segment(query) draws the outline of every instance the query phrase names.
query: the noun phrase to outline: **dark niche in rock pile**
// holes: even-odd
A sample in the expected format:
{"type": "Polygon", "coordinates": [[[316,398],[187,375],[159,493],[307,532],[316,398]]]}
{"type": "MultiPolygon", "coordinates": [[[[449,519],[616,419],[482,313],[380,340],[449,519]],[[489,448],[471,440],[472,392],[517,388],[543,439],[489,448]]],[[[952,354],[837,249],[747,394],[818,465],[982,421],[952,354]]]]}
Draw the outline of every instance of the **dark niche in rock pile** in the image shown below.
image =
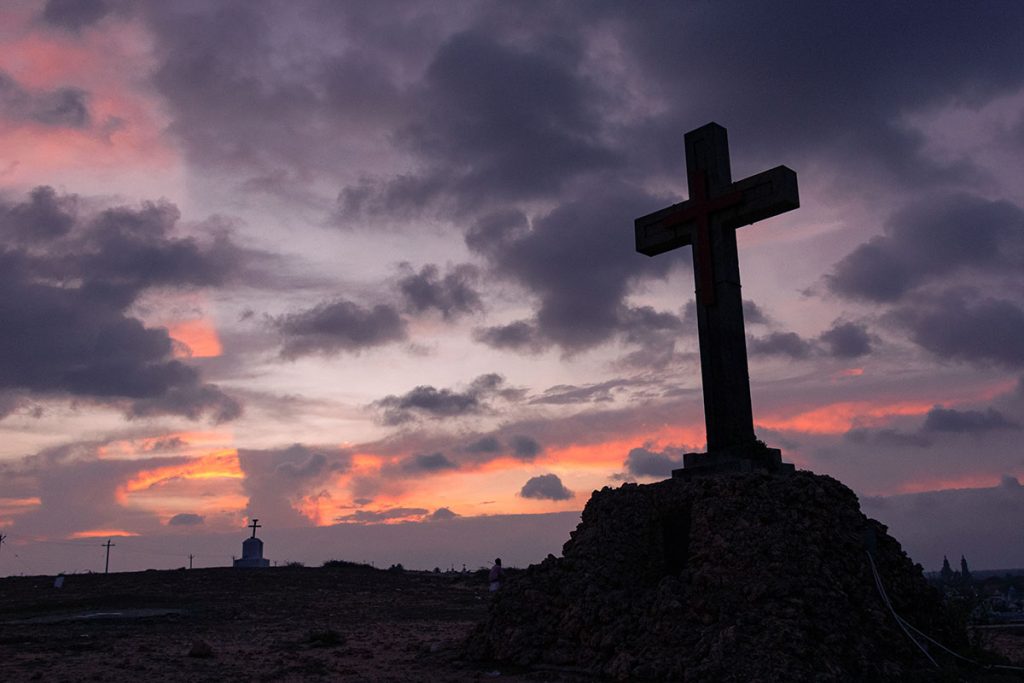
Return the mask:
{"type": "Polygon", "coordinates": [[[551,556],[508,583],[496,594],[487,618],[472,634],[465,645],[467,657],[519,666],[564,668],[617,679],[692,681],[890,681],[915,679],[932,666],[902,631],[879,595],[867,550],[871,554],[893,608],[903,619],[946,645],[959,648],[966,644],[966,634],[955,626],[921,572],[881,524],[862,515],[855,494],[833,478],[800,472],[786,477],[755,473],[669,481],[646,485],[628,484],[594,493],[560,558],[551,556]]]}

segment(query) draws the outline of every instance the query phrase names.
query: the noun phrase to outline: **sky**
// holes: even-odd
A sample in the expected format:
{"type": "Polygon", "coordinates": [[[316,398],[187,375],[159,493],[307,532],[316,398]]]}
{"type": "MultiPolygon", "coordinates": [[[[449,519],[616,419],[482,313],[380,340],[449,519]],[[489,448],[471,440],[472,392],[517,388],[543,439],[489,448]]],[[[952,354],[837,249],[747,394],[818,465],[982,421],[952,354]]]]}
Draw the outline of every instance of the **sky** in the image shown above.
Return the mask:
{"type": "Polygon", "coordinates": [[[738,230],[755,431],[790,463],[841,480],[927,570],[964,553],[975,568],[1024,567],[1024,62],[1024,4],[1008,2],[564,2],[120,2],[116,0],[14,0],[0,9],[0,499],[0,575],[99,570],[110,537],[112,571],[230,562],[256,517],[271,560],[316,563],[332,558],[429,568],[486,565],[497,554],[520,567],[558,552],[593,489],[663,479],[705,441],[690,248],[649,258],[634,251],[633,219],[686,198],[683,134],[712,120],[728,128],[734,179],[784,164],[798,173],[801,208],[738,230]]]}

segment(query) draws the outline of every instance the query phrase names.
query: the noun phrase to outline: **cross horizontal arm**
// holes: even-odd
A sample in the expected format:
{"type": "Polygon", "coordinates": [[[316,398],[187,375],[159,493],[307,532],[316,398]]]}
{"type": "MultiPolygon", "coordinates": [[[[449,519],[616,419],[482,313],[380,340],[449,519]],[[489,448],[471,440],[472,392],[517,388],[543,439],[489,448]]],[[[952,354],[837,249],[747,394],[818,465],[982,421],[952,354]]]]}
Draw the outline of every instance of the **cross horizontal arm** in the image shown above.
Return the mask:
{"type": "MultiPolygon", "coordinates": [[[[738,228],[799,207],[799,198],[796,173],[784,165],[774,168],[736,182],[714,193],[711,200],[729,194],[739,195],[739,201],[715,211],[715,225],[725,228],[738,228]]],[[[636,250],[648,256],[653,256],[694,242],[697,217],[690,209],[691,201],[687,200],[636,219],[635,224],[636,250]]]]}

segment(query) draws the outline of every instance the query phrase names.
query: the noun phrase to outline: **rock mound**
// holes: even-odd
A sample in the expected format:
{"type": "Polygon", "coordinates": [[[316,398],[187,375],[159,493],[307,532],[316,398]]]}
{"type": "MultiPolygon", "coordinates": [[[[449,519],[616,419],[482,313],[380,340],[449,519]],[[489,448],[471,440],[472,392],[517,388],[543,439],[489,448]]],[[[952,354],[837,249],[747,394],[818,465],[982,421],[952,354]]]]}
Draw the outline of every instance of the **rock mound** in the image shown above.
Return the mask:
{"type": "Polygon", "coordinates": [[[487,615],[465,644],[468,657],[530,667],[561,668],[624,680],[725,681],[892,681],[923,678],[930,664],[902,631],[879,595],[868,554],[869,550],[892,606],[906,621],[950,647],[963,647],[967,636],[948,617],[936,593],[883,525],[862,515],[855,494],[833,478],[801,472],[789,476],[749,473],[608,488],[593,494],[560,559],[551,556],[502,588],[487,615]]]}

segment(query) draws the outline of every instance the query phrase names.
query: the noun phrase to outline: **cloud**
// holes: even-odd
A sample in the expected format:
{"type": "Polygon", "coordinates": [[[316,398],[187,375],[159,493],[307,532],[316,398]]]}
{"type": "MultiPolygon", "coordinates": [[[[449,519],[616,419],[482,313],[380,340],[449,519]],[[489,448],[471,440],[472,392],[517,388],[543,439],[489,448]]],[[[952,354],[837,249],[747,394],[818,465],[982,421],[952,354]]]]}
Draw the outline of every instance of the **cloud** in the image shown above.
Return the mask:
{"type": "Polygon", "coordinates": [[[508,454],[522,461],[531,461],[543,451],[543,446],[533,438],[522,434],[514,434],[506,438],[507,446],[495,435],[486,435],[462,447],[462,452],[475,456],[473,460],[478,463],[498,457],[504,454],[508,454]]]}
{"type": "Polygon", "coordinates": [[[78,88],[70,87],[62,87],[47,91],[43,90],[31,91],[23,87],[7,73],[0,69],[0,115],[8,122],[39,124],[52,127],[78,129],[88,128],[91,124],[91,118],[88,106],[89,93],[78,88]]]}
{"type": "Polygon", "coordinates": [[[678,154],[664,140],[722,112],[730,112],[730,127],[765,132],[746,146],[752,156],[784,150],[789,157],[841,159],[847,167],[892,187],[919,187],[926,182],[958,180],[973,170],[968,163],[940,161],[928,153],[923,136],[905,120],[907,114],[958,101],[977,107],[1020,86],[1016,34],[1006,29],[1020,19],[1019,8],[978,11],[952,4],[932,8],[928,30],[905,31],[919,12],[915,6],[887,5],[871,13],[806,1],[787,12],[749,12],[735,6],[654,5],[639,9],[596,3],[535,7],[481,2],[455,14],[402,2],[391,7],[386,21],[358,5],[323,3],[295,10],[257,2],[210,7],[201,4],[155,3],[141,8],[160,58],[154,81],[172,117],[172,128],[192,162],[231,168],[263,178],[280,169],[291,179],[323,172],[339,160],[379,156],[381,148],[403,157],[403,171],[344,185],[342,199],[356,198],[370,212],[414,210],[435,203],[459,209],[563,197],[590,175],[678,172],[678,154]],[[798,74],[765,91],[762,84],[779,73],[798,74]],[[803,69],[809,52],[818,56],[817,69],[803,69]],[[720,40],[720,27],[730,26],[731,41],[720,40]],[[340,130],[354,131],[352,137],[324,134],[340,130]],[[752,92],[759,92],[758,107],[749,107],[752,92]],[[843,97],[821,98],[822,91],[842,93],[843,97]],[[833,39],[821,41],[822,26],[833,39]],[[903,46],[894,59],[891,45],[903,46]]]}
{"type": "Polygon", "coordinates": [[[532,460],[544,450],[541,444],[531,437],[522,435],[515,435],[510,438],[513,455],[520,460],[528,461],[532,460]]]}
{"type": "Polygon", "coordinates": [[[614,379],[608,381],[595,384],[581,386],[571,385],[556,385],[548,388],[541,395],[530,400],[532,404],[570,405],[574,404],[610,402],[614,400],[614,391],[628,384],[628,380],[620,379],[614,379]]]}
{"type": "Polygon", "coordinates": [[[397,425],[422,417],[435,418],[449,418],[481,413],[489,410],[489,399],[496,398],[515,400],[521,396],[521,391],[506,387],[504,378],[499,375],[492,373],[479,376],[463,391],[456,391],[446,388],[438,389],[429,385],[418,386],[401,396],[389,395],[373,403],[372,406],[382,411],[381,418],[384,424],[397,425]]]}
{"type": "Polygon", "coordinates": [[[937,570],[941,565],[943,555],[954,556],[965,555],[972,567],[991,569],[1016,567],[1024,559],[1019,552],[1007,555],[1007,539],[1012,538],[1024,522],[1024,489],[1013,475],[1004,475],[998,485],[981,488],[962,488],[883,497],[861,496],[861,503],[865,513],[888,525],[914,559],[928,569],[937,570]]]}
{"type": "Polygon", "coordinates": [[[417,103],[414,120],[397,132],[400,146],[425,161],[423,170],[386,181],[371,191],[380,198],[374,203],[405,208],[441,201],[461,212],[494,202],[552,197],[579,175],[618,165],[622,160],[603,139],[602,94],[597,80],[580,77],[576,70],[585,56],[572,41],[562,41],[557,50],[546,50],[542,44],[526,49],[507,40],[490,26],[458,32],[438,47],[415,94],[417,103]]]}
{"type": "Polygon", "coordinates": [[[659,311],[650,306],[626,307],[619,311],[619,324],[622,329],[622,337],[625,342],[641,346],[640,354],[647,350],[652,350],[667,346],[670,350],[674,348],[674,343],[682,334],[694,331],[681,317],[671,312],[659,311]]]}
{"type": "Polygon", "coordinates": [[[558,501],[571,499],[575,494],[564,486],[557,475],[551,473],[533,477],[527,481],[522,488],[519,495],[524,498],[558,501]]]}
{"type": "Polygon", "coordinates": [[[752,337],[748,339],[749,352],[753,355],[778,355],[787,356],[794,359],[806,359],[814,353],[814,346],[794,332],[773,332],[764,337],[752,337]]]}
{"type": "Polygon", "coordinates": [[[783,356],[798,360],[824,356],[844,360],[861,357],[871,352],[872,338],[864,324],[836,320],[829,329],[821,333],[816,339],[806,339],[794,332],[772,332],[762,337],[748,336],[748,349],[751,355],[772,355],[783,356]]]}
{"type": "MultiPolygon", "coordinates": [[[[618,40],[624,45],[635,74],[642,74],[648,97],[656,98],[665,114],[648,118],[649,143],[637,146],[636,156],[668,166],[672,153],[658,146],[670,130],[687,130],[687,122],[712,120],[728,111],[730,130],[764,131],[759,139],[744,142],[749,154],[784,153],[791,159],[809,156],[842,161],[848,177],[859,174],[891,188],[914,188],[930,182],[962,180],[971,171],[970,164],[945,162],[928,153],[921,132],[907,124],[902,114],[960,101],[977,105],[1015,91],[1021,83],[1022,66],[1011,63],[1018,35],[1004,29],[1007,18],[996,11],[976,12],[954,3],[933,8],[928,30],[904,30],[920,12],[915,5],[879,6],[877,12],[862,12],[851,6],[839,8],[805,0],[786,12],[746,12],[735,6],[656,5],[622,12],[610,7],[593,19],[614,19],[619,24],[618,40]],[[810,49],[818,56],[814,70],[803,69],[798,77],[779,79],[754,108],[748,98],[776,73],[796,73],[810,49]],[[986,46],[982,53],[967,50],[970,39],[986,46]],[[822,26],[833,27],[829,40],[822,40],[822,26]],[[729,41],[721,40],[721,26],[729,25],[729,41]],[[953,50],[943,50],[945,41],[960,43],[953,50]],[[679,40],[679,27],[686,27],[687,40],[679,40]],[[841,97],[820,97],[825,92],[843,93],[841,97]],[[896,58],[888,46],[901,45],[896,58]]],[[[1015,7],[1014,21],[1024,18],[1024,10],[1015,7]]]]}
{"type": "Polygon", "coordinates": [[[835,358],[849,359],[861,357],[871,352],[871,338],[865,326],[857,323],[840,321],[836,320],[830,329],[824,332],[817,338],[823,344],[828,355],[835,358]]]}
{"type": "MultiPolygon", "coordinates": [[[[936,13],[972,36],[988,36],[986,54],[937,51],[929,38],[893,32],[908,16],[903,8],[887,8],[886,20],[806,4],[798,11],[774,14],[740,12],[730,6],[699,9],[687,6],[629,11],[611,6],[521,8],[485,3],[454,15],[401,5],[392,10],[386,23],[354,7],[320,5],[292,13],[262,5],[214,9],[168,3],[144,10],[161,60],[155,79],[189,160],[257,178],[337,182],[341,213],[384,227],[397,216],[429,210],[467,225],[466,245],[486,259],[482,277],[502,276],[518,284],[536,301],[535,313],[477,330],[477,340],[498,348],[533,354],[554,344],[569,354],[588,349],[634,330],[624,297],[638,280],[660,277],[681,258],[644,259],[632,253],[631,221],[672,199],[647,196],[639,187],[663,187],[670,171],[681,185],[678,148],[665,143],[715,112],[733,111],[730,129],[752,131],[743,148],[746,160],[785,153],[778,161],[826,165],[838,158],[871,182],[897,188],[969,178],[970,164],[940,162],[925,149],[925,138],[906,117],[961,97],[975,105],[1014,90],[1022,80],[1013,45],[997,17],[942,7],[936,13]],[[821,54],[823,68],[780,84],[750,109],[749,93],[762,91],[768,74],[799,71],[807,53],[821,54]],[[711,37],[721,25],[730,25],[750,52],[711,37]],[[820,26],[843,26],[843,38],[824,46],[817,38],[820,26]],[[358,177],[337,161],[356,159],[372,167],[358,177]],[[881,58],[896,41],[907,45],[899,60],[881,58]],[[847,95],[842,102],[817,95],[838,88],[847,95]],[[738,68],[749,54],[758,54],[758,68],[738,68]],[[695,32],[680,42],[678,26],[695,32]]],[[[410,306],[451,316],[463,310],[438,290],[445,278],[410,280],[410,306]]],[[[636,342],[650,347],[652,364],[667,363],[673,352],[665,331],[636,342]]]]}
{"type": "Polygon", "coordinates": [[[623,302],[632,283],[642,278],[663,276],[674,262],[672,258],[646,259],[635,254],[632,234],[628,228],[635,217],[649,211],[664,202],[631,188],[613,184],[598,188],[585,200],[567,202],[533,221],[531,231],[503,231],[500,240],[484,243],[470,238],[469,247],[484,249],[481,253],[498,273],[514,280],[538,299],[537,316],[532,320],[478,332],[477,339],[493,345],[532,351],[546,344],[556,344],[568,352],[582,351],[607,341],[619,334],[633,335],[632,341],[639,341],[644,331],[677,331],[681,324],[678,318],[646,308],[630,308],[623,302]]]}
{"type": "Polygon", "coordinates": [[[935,406],[925,416],[924,420],[915,431],[905,431],[888,427],[880,428],[859,427],[849,430],[843,435],[845,440],[851,443],[885,447],[904,448],[932,448],[935,444],[935,435],[967,434],[975,436],[991,432],[1015,430],[1022,429],[1020,424],[1007,418],[1003,413],[992,407],[982,410],[960,410],[935,406]]]}
{"type": "Polygon", "coordinates": [[[403,459],[398,463],[399,467],[403,473],[415,475],[421,473],[432,474],[448,470],[458,469],[458,465],[450,460],[440,452],[434,452],[436,453],[415,455],[403,459]]]}
{"type": "Polygon", "coordinates": [[[167,522],[168,525],[173,526],[193,526],[202,525],[205,520],[204,516],[192,513],[179,513],[171,517],[167,522]]]}
{"type": "Polygon", "coordinates": [[[473,336],[475,340],[493,348],[501,350],[509,350],[527,354],[537,354],[546,349],[550,344],[542,337],[538,328],[534,323],[526,320],[520,320],[504,325],[499,325],[474,329],[473,336]]]}
{"type": "Polygon", "coordinates": [[[12,530],[24,535],[65,537],[74,532],[101,528],[145,531],[161,528],[161,523],[157,515],[131,504],[124,504],[123,486],[143,471],[184,464],[188,459],[183,457],[158,457],[131,459],[103,459],[99,450],[110,442],[100,441],[79,441],[48,448],[28,456],[0,463],[0,498],[39,497],[39,504],[14,517],[12,530]]]}
{"type": "Polygon", "coordinates": [[[947,409],[936,406],[930,410],[926,416],[922,429],[926,432],[977,433],[985,432],[994,430],[1021,429],[1021,425],[1011,420],[994,408],[989,408],[984,411],[947,409]]]}
{"type": "Polygon", "coordinates": [[[1016,301],[986,297],[976,297],[971,290],[951,289],[934,296],[922,296],[913,302],[892,310],[888,318],[896,325],[905,329],[915,343],[940,358],[984,364],[995,364],[1010,367],[1024,367],[1024,311],[1016,301]]]}
{"type": "Polygon", "coordinates": [[[871,429],[867,428],[855,428],[846,432],[843,436],[849,443],[900,448],[930,448],[933,444],[933,440],[923,433],[904,432],[890,428],[871,429]]]}
{"type": "Polygon", "coordinates": [[[398,85],[404,66],[389,59],[392,54],[401,59],[418,59],[424,31],[431,35],[431,12],[412,10],[416,16],[403,18],[396,8],[383,23],[360,7],[325,4],[291,8],[263,3],[240,3],[217,7],[202,4],[150,3],[137,8],[151,33],[159,59],[152,81],[171,117],[169,132],[177,139],[190,163],[235,174],[240,183],[275,190],[295,190],[308,201],[310,181],[322,175],[333,176],[339,168],[363,161],[389,147],[388,134],[404,122],[413,108],[398,85]]]}
{"type": "Polygon", "coordinates": [[[408,312],[420,314],[434,309],[440,312],[445,320],[452,320],[460,316],[482,310],[482,303],[479,295],[472,285],[478,276],[478,271],[473,265],[465,264],[452,268],[441,279],[437,266],[431,264],[422,267],[418,273],[411,272],[399,280],[398,286],[408,312]]]}
{"type": "Polygon", "coordinates": [[[460,516],[445,506],[437,509],[432,513],[429,514],[425,519],[428,521],[442,521],[452,519],[460,516]]]}
{"type": "Polygon", "coordinates": [[[6,240],[21,244],[44,243],[67,235],[74,227],[78,211],[79,199],[77,195],[58,195],[52,187],[40,186],[30,191],[26,202],[0,205],[0,232],[6,240]]]}
{"type": "Polygon", "coordinates": [[[918,200],[895,212],[886,223],[884,232],[862,244],[837,263],[825,279],[830,292],[845,298],[890,305],[883,319],[907,333],[915,344],[943,359],[1017,367],[1024,364],[1024,350],[1015,340],[1024,332],[1024,311],[1015,300],[991,295],[1020,285],[1024,264],[1024,210],[1009,201],[991,200],[963,192],[918,200]]]}
{"type": "Polygon", "coordinates": [[[260,450],[238,448],[238,461],[243,474],[242,487],[248,498],[245,515],[265,520],[273,520],[274,526],[284,528],[309,525],[311,521],[297,509],[302,501],[319,497],[321,492],[327,488],[333,477],[348,471],[351,465],[351,453],[344,449],[328,446],[311,446],[296,444],[285,448],[260,450]]]}
{"type": "Polygon", "coordinates": [[[43,20],[48,24],[76,32],[97,22],[109,13],[111,6],[104,0],[47,0],[42,15],[43,20]]]}
{"type": "Polygon", "coordinates": [[[208,239],[178,236],[179,210],[169,202],[145,203],[138,208],[118,206],[96,211],[83,211],[79,197],[57,194],[51,187],[38,187],[22,202],[0,201],[0,233],[9,243],[0,255],[0,388],[44,398],[74,397],[112,405],[135,417],[170,414],[196,419],[208,413],[216,422],[235,418],[241,413],[241,405],[214,385],[202,383],[198,369],[173,358],[173,346],[166,328],[148,328],[128,312],[142,294],[151,289],[188,289],[198,286],[221,286],[257,279],[261,268],[273,259],[266,254],[237,246],[227,231],[212,223],[208,239]]]}
{"type": "Polygon", "coordinates": [[[344,299],[339,299],[332,302],[321,303],[309,309],[273,318],[271,322],[283,337],[281,356],[290,359],[316,354],[330,355],[345,352],[356,353],[363,350],[405,340],[407,336],[406,323],[392,306],[379,304],[370,309],[344,299]]]}
{"type": "Polygon", "coordinates": [[[399,507],[380,511],[358,510],[353,513],[336,517],[334,521],[345,523],[360,523],[369,524],[385,522],[390,520],[401,519],[412,517],[420,518],[429,513],[429,510],[422,508],[403,508],[399,507]]]}
{"type": "Polygon", "coordinates": [[[522,434],[505,435],[501,433],[482,435],[455,449],[448,455],[440,450],[432,451],[427,449],[451,447],[453,434],[440,432],[425,433],[414,429],[405,431],[376,443],[362,444],[358,447],[359,452],[378,456],[385,462],[376,473],[354,477],[350,487],[353,494],[369,501],[383,491],[401,491],[405,481],[426,478],[451,472],[477,470],[481,465],[503,457],[510,457],[522,462],[532,462],[545,450],[537,440],[522,434]]]}
{"type": "Polygon", "coordinates": [[[494,436],[486,436],[464,446],[462,450],[468,453],[475,454],[493,454],[500,453],[502,449],[502,443],[494,436]]]}
{"type": "Polygon", "coordinates": [[[646,447],[639,447],[631,449],[623,465],[628,473],[637,477],[667,478],[672,476],[672,470],[682,468],[682,450],[675,448],[667,448],[660,452],[652,450],[646,447]]]}
{"type": "Polygon", "coordinates": [[[135,399],[126,410],[129,418],[142,418],[169,414],[180,415],[192,420],[197,420],[206,415],[212,421],[218,424],[234,420],[243,415],[243,406],[237,399],[227,394],[214,385],[197,383],[185,386],[171,386],[159,395],[135,399]]]}
{"type": "Polygon", "coordinates": [[[829,290],[842,296],[876,302],[896,302],[911,291],[927,283],[945,281],[965,271],[974,271],[986,274],[997,272],[1019,273],[1024,266],[1024,235],[1019,228],[1024,222],[1024,210],[1006,201],[994,201],[962,193],[916,202],[894,214],[886,224],[884,233],[861,245],[840,261],[826,278],[829,290]]]}
{"type": "Polygon", "coordinates": [[[469,224],[465,231],[464,239],[468,247],[474,252],[487,255],[495,254],[500,247],[512,240],[520,238],[526,234],[530,228],[529,218],[521,210],[503,208],[485,213],[469,224]]]}
{"type": "MultiPolygon", "coordinates": [[[[752,300],[742,299],[742,307],[745,323],[754,325],[759,324],[768,324],[769,318],[762,308],[752,300]]],[[[695,302],[690,301],[687,305],[687,314],[683,317],[687,323],[691,320],[695,322],[696,318],[695,310],[691,313],[690,308],[696,306],[695,302]]]]}

